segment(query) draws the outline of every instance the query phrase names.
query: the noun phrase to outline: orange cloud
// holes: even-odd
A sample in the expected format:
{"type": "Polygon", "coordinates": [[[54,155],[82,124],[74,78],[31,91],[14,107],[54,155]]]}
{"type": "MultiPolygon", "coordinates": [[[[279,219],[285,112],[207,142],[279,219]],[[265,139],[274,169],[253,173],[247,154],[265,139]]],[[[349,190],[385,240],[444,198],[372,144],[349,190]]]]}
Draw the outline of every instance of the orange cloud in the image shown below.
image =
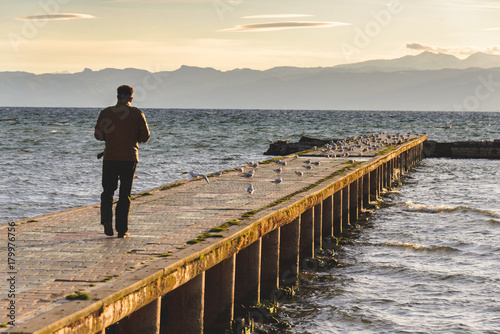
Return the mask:
{"type": "Polygon", "coordinates": [[[273,22],[250,24],[242,25],[238,25],[232,28],[222,30],[220,31],[239,32],[262,31],[272,31],[289,29],[312,28],[325,28],[339,26],[348,25],[347,23],[335,22],[329,22],[307,21],[285,21],[281,22],[273,22]]]}
{"type": "Polygon", "coordinates": [[[57,20],[61,20],[82,19],[86,19],[95,18],[94,16],[85,14],[69,13],[58,13],[56,14],[50,14],[36,15],[17,18],[17,20],[26,21],[36,21],[57,20]]]}

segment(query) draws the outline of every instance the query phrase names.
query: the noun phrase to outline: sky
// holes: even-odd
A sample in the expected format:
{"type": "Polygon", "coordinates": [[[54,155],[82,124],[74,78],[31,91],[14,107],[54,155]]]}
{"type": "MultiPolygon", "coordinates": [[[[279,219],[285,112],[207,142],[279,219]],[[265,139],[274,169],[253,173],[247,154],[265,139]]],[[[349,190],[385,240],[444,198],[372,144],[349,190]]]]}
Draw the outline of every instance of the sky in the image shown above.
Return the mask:
{"type": "Polygon", "coordinates": [[[279,66],[326,67],[375,59],[391,59],[428,51],[447,53],[462,58],[477,52],[500,54],[500,0],[255,0],[0,0],[0,32],[0,71],[23,71],[37,73],[81,72],[86,68],[97,70],[108,68],[137,68],[154,72],[175,70],[183,65],[213,68],[224,71],[240,68],[249,68],[263,70],[279,66]]]}

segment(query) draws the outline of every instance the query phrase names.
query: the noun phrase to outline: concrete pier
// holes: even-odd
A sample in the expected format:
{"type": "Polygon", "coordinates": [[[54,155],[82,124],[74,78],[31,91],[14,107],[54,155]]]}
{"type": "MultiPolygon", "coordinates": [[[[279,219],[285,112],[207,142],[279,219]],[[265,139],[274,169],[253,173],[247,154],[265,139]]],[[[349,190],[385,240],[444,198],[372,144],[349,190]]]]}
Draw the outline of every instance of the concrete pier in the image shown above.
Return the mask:
{"type": "MultiPolygon", "coordinates": [[[[18,266],[13,271],[1,270],[3,282],[13,275],[17,279],[15,299],[2,292],[1,306],[4,311],[14,300],[15,308],[14,326],[2,327],[1,333],[220,333],[236,324],[235,310],[245,305],[254,305],[265,299],[276,298],[276,289],[294,285],[298,279],[300,267],[309,266],[307,260],[314,257],[326,237],[338,236],[355,222],[361,211],[421,159],[424,136],[413,136],[402,142],[382,145],[363,158],[361,144],[351,151],[351,157],[328,158],[321,148],[282,158],[287,163],[282,174],[283,182],[278,184],[271,183],[276,177],[274,159],[261,163],[252,179],[246,178],[236,170],[225,171],[221,177],[209,176],[210,184],[202,180],[175,182],[135,196],[131,209],[130,238],[120,239],[105,236],[99,223],[99,205],[74,209],[15,222],[18,266]],[[89,299],[68,301],[65,297],[76,290],[87,294],[89,299]],[[249,182],[255,186],[255,192],[250,196],[245,192],[249,182]],[[309,159],[317,164],[307,169],[309,159]],[[304,176],[297,176],[294,171],[304,171],[304,176]]],[[[11,319],[5,311],[0,321],[7,324],[11,319]]],[[[0,233],[7,235],[7,226],[1,226],[0,233]]]]}

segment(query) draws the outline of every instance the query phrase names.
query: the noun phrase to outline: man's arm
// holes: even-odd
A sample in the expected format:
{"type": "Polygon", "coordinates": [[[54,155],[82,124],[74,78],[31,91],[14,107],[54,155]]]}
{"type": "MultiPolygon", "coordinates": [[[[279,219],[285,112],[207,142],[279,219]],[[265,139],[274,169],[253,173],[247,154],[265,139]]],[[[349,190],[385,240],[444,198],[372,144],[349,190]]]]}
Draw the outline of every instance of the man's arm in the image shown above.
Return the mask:
{"type": "Polygon", "coordinates": [[[144,143],[148,141],[150,137],[150,133],[149,129],[144,113],[141,112],[141,116],[140,118],[139,125],[138,142],[140,143],[144,143]]]}
{"type": "Polygon", "coordinates": [[[102,120],[103,122],[102,110],[101,112],[96,123],[94,131],[94,138],[100,141],[104,141],[105,139],[104,131],[102,131],[102,120]]]}
{"type": "Polygon", "coordinates": [[[97,140],[104,141],[106,140],[106,134],[113,132],[116,128],[112,121],[107,115],[109,113],[105,112],[110,108],[105,108],[107,109],[102,110],[99,116],[95,126],[94,136],[97,140]]]}

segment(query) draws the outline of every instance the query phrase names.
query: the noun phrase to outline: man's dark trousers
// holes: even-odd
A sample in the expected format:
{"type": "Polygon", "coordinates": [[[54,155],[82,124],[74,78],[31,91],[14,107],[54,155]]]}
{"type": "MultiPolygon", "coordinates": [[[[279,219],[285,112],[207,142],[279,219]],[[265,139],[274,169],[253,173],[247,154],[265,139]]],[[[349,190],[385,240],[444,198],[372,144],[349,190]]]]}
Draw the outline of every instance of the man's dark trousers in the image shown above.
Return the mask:
{"type": "Polygon", "coordinates": [[[125,234],[128,230],[128,221],[131,199],[131,191],[137,164],[137,162],[129,161],[121,161],[103,160],[103,168],[102,181],[103,191],[101,195],[101,225],[112,224],[112,214],[113,196],[115,191],[118,187],[118,180],[120,180],[119,197],[115,215],[116,219],[115,223],[118,234],[125,234]]]}

